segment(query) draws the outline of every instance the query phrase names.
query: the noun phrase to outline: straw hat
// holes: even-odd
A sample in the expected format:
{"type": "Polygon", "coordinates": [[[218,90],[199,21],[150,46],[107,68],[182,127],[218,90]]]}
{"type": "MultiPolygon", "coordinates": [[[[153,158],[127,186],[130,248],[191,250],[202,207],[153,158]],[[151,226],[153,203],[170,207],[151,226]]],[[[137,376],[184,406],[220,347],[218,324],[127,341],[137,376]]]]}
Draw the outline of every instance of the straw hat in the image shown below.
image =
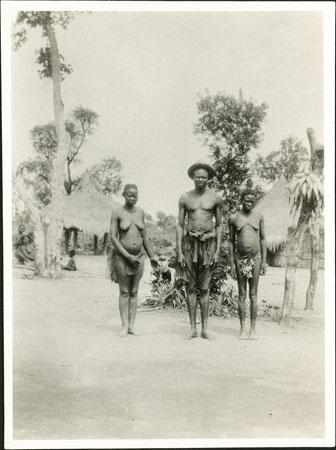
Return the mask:
{"type": "Polygon", "coordinates": [[[193,178],[193,174],[195,170],[199,169],[203,169],[207,171],[208,173],[209,179],[213,178],[216,174],[216,173],[213,167],[204,159],[201,159],[189,167],[188,172],[188,176],[191,178],[193,178]]]}

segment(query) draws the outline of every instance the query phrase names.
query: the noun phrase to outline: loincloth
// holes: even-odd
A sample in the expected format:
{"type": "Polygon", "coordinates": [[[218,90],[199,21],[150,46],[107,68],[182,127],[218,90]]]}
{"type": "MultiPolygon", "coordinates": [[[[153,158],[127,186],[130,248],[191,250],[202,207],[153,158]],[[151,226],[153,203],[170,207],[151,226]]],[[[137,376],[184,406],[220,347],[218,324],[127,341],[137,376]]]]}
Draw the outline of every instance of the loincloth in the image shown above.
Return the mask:
{"type": "Polygon", "coordinates": [[[145,252],[144,254],[143,248],[138,255],[133,255],[138,258],[140,262],[137,266],[133,266],[121,255],[113,248],[110,251],[107,258],[108,272],[108,278],[113,282],[118,283],[122,279],[127,276],[137,276],[141,278],[143,274],[144,268],[145,252]]]}
{"type": "Polygon", "coordinates": [[[190,285],[202,289],[208,289],[215,266],[210,264],[216,251],[216,235],[215,228],[204,232],[193,232],[187,229],[187,233],[182,237],[182,250],[185,260],[185,268],[183,269],[180,264],[176,264],[176,276],[186,281],[190,285]]]}
{"type": "Polygon", "coordinates": [[[256,259],[260,259],[261,257],[260,250],[253,258],[250,254],[244,255],[246,256],[241,256],[237,250],[236,253],[236,258],[238,262],[240,271],[243,277],[247,279],[249,279],[253,277],[253,272],[255,265],[255,261],[256,259]]]}

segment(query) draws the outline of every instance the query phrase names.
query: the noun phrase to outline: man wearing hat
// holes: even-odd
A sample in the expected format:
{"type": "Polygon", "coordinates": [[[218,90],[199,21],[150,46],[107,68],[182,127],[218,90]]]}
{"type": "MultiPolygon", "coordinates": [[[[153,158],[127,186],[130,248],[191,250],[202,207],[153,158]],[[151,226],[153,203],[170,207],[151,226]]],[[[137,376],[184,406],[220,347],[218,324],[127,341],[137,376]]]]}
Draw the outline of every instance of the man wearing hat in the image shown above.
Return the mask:
{"type": "Polygon", "coordinates": [[[187,282],[187,300],[191,329],[189,338],[197,338],[196,320],[197,298],[197,291],[199,291],[200,300],[202,329],[201,338],[210,339],[207,329],[209,302],[209,286],[214,268],[219,259],[222,230],[222,199],[220,194],[207,188],[207,182],[215,176],[215,171],[205,160],[199,160],[188,169],[188,175],[194,181],[195,189],[185,193],[180,197],[177,230],[177,260],[176,275],[187,282]]]}

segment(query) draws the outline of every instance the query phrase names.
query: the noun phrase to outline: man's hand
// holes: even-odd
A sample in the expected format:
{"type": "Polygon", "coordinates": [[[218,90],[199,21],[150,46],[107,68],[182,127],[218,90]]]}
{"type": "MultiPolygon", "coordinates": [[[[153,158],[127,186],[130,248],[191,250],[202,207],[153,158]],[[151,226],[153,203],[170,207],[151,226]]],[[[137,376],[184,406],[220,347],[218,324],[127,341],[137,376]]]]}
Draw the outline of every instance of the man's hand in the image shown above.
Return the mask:
{"type": "Polygon", "coordinates": [[[267,270],[267,266],[265,262],[264,264],[262,261],[260,268],[260,275],[262,276],[266,275],[267,270]]]}
{"type": "Polygon", "coordinates": [[[233,264],[232,266],[231,264],[229,273],[233,279],[237,279],[237,275],[235,266],[233,264]]]}
{"type": "Polygon", "coordinates": [[[216,252],[210,262],[210,265],[212,265],[216,266],[218,264],[219,260],[219,253],[216,252]]]}
{"type": "Polygon", "coordinates": [[[178,262],[183,269],[185,268],[185,258],[182,252],[179,252],[177,262],[178,260],[178,262]]]}
{"type": "Polygon", "coordinates": [[[151,257],[150,260],[152,267],[155,268],[158,266],[158,257],[154,255],[154,256],[151,257]]]}
{"type": "Polygon", "coordinates": [[[138,258],[138,257],[131,255],[129,255],[127,259],[130,264],[134,267],[137,267],[140,263],[139,259],[138,258]]]}

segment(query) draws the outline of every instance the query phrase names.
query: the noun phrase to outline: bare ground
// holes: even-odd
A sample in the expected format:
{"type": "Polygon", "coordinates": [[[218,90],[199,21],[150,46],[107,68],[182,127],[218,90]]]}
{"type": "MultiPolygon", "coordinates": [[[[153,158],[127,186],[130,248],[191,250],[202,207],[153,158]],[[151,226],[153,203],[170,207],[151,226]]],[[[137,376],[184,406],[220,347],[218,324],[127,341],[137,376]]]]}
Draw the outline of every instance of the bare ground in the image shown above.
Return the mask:
{"type": "MultiPolygon", "coordinates": [[[[324,438],[324,307],[323,270],[319,275],[316,309],[312,313],[303,310],[309,275],[309,269],[299,269],[297,273],[296,306],[291,327],[285,330],[269,318],[260,318],[258,324],[259,341],[241,341],[237,339],[238,319],[209,318],[209,328],[216,334],[216,340],[210,342],[199,338],[189,341],[184,338],[189,330],[187,313],[175,310],[147,312],[140,305],[136,323],[141,336],[120,338],[115,335],[119,329],[118,289],[105,278],[105,259],[101,257],[78,257],[79,272],[66,274],[63,280],[22,279],[22,270],[14,270],[13,296],[14,372],[14,439],[102,439],[265,438],[324,438]]],[[[259,299],[280,307],[283,293],[284,269],[269,268],[267,276],[260,280],[259,299]]],[[[141,300],[149,290],[148,269],[141,287],[141,300]]]]}

